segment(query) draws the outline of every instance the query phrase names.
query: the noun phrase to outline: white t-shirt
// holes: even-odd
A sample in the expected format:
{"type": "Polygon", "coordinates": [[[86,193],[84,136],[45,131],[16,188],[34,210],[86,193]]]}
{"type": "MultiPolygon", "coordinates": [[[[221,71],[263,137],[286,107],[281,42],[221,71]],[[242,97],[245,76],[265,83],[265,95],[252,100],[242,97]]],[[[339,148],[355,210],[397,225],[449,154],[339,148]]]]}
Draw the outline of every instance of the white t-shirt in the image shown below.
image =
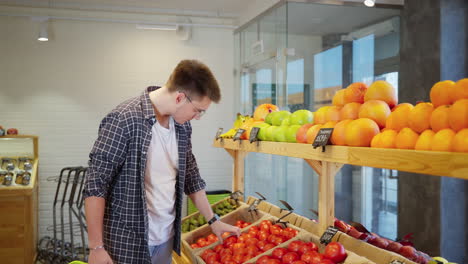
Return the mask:
{"type": "Polygon", "coordinates": [[[169,123],[169,129],[162,127],[157,121],[152,128],[152,139],[148,151],[145,175],[145,187],[148,211],[149,231],[149,245],[152,246],[162,244],[171,238],[174,234],[173,224],[175,219],[175,201],[176,195],[175,190],[176,178],[178,166],[178,150],[174,122],[171,116],[169,123]]]}

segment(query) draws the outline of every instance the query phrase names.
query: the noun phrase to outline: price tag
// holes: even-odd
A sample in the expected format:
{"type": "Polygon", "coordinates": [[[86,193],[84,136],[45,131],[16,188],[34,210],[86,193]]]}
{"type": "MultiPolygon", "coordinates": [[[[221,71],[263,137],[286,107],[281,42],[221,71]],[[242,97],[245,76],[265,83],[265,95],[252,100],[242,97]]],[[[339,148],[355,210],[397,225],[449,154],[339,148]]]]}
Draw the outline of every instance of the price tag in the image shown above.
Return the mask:
{"type": "Polygon", "coordinates": [[[243,129],[238,129],[236,133],[233,138],[233,141],[240,140],[241,135],[246,131],[243,129]]]}
{"type": "Polygon", "coordinates": [[[394,260],[389,263],[390,264],[404,264],[404,263],[398,260],[394,260]]]}
{"type": "Polygon", "coordinates": [[[221,134],[222,134],[223,130],[223,128],[219,128],[217,131],[215,139],[218,140],[219,139],[221,134]]]}
{"type": "Polygon", "coordinates": [[[330,226],[331,227],[328,227],[321,237],[320,239],[320,243],[327,245],[329,243],[330,243],[335,234],[337,233],[338,229],[334,227],[330,226]]]}
{"type": "Polygon", "coordinates": [[[325,151],[325,147],[328,143],[333,131],[333,128],[323,128],[321,129],[320,129],[312,145],[314,148],[314,149],[321,146],[323,147],[323,152],[325,151]]]}
{"type": "Polygon", "coordinates": [[[261,129],[257,127],[253,127],[250,133],[249,138],[250,143],[253,143],[254,141],[258,141],[258,138],[257,137],[260,130],[261,129]]]}

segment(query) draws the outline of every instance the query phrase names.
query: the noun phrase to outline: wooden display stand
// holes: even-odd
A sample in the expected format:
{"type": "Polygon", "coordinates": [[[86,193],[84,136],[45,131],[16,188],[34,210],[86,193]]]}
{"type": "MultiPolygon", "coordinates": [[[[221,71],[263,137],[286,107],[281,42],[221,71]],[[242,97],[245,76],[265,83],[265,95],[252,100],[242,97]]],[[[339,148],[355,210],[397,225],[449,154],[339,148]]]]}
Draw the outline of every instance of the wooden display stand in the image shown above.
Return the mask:
{"type": "MultiPolygon", "coordinates": [[[[334,177],[344,164],[388,169],[440,176],[446,176],[468,180],[468,154],[463,153],[407,150],[337,146],[326,146],[325,151],[320,148],[314,149],[311,144],[268,142],[264,141],[251,143],[246,140],[233,141],[232,139],[214,140],[213,146],[225,149],[234,159],[232,191],[239,190],[244,192],[244,161],[247,154],[253,152],[301,158],[305,160],[319,176],[319,202],[318,207],[319,215],[318,219],[319,225],[319,232],[323,233],[327,227],[334,225],[335,185],[334,177]]],[[[184,255],[180,257],[174,253],[173,262],[177,264],[184,264],[189,263],[184,255]]]]}
{"type": "MultiPolygon", "coordinates": [[[[38,213],[38,186],[37,182],[38,172],[38,137],[34,136],[9,136],[0,137],[0,140],[31,139],[33,143],[32,156],[32,165],[31,176],[29,184],[25,186],[16,185],[8,186],[2,186],[0,189],[0,256],[2,263],[15,264],[33,264],[36,253],[38,213]]],[[[0,150],[0,157],[4,154],[0,150]]],[[[19,157],[10,157],[14,159],[19,157]]]]}

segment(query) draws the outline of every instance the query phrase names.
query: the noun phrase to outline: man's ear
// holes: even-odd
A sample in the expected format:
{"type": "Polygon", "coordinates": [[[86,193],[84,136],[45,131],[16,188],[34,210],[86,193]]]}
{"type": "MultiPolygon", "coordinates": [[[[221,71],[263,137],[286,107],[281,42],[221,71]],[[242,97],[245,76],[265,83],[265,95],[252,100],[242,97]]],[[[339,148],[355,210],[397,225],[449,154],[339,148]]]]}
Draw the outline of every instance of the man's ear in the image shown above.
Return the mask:
{"type": "Polygon", "coordinates": [[[176,102],[177,104],[181,102],[185,99],[186,95],[185,97],[185,93],[177,91],[176,92],[176,102]]]}

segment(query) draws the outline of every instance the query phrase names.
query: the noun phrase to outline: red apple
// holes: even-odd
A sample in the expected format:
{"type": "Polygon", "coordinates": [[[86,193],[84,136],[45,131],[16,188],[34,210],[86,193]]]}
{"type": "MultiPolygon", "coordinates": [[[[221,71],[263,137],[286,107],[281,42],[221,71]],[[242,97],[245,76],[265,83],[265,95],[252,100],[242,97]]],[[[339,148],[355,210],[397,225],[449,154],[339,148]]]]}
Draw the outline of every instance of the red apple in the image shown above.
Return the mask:
{"type": "Polygon", "coordinates": [[[379,237],[378,237],[372,241],[371,244],[377,247],[384,249],[386,249],[388,245],[388,241],[386,239],[379,237]]]}
{"type": "Polygon", "coordinates": [[[360,232],[355,228],[352,226],[351,226],[347,234],[352,237],[357,238],[355,239],[359,239],[359,238],[362,234],[362,232],[360,232]]]}
{"type": "Polygon", "coordinates": [[[411,260],[416,260],[417,258],[417,254],[415,249],[411,246],[403,246],[398,253],[407,258],[411,260]]]}
{"type": "Polygon", "coordinates": [[[7,135],[16,135],[18,134],[18,130],[15,128],[11,128],[7,130],[7,135]]]}
{"type": "Polygon", "coordinates": [[[400,250],[402,246],[399,242],[393,242],[389,243],[389,244],[386,249],[390,251],[398,253],[400,250]]]}

